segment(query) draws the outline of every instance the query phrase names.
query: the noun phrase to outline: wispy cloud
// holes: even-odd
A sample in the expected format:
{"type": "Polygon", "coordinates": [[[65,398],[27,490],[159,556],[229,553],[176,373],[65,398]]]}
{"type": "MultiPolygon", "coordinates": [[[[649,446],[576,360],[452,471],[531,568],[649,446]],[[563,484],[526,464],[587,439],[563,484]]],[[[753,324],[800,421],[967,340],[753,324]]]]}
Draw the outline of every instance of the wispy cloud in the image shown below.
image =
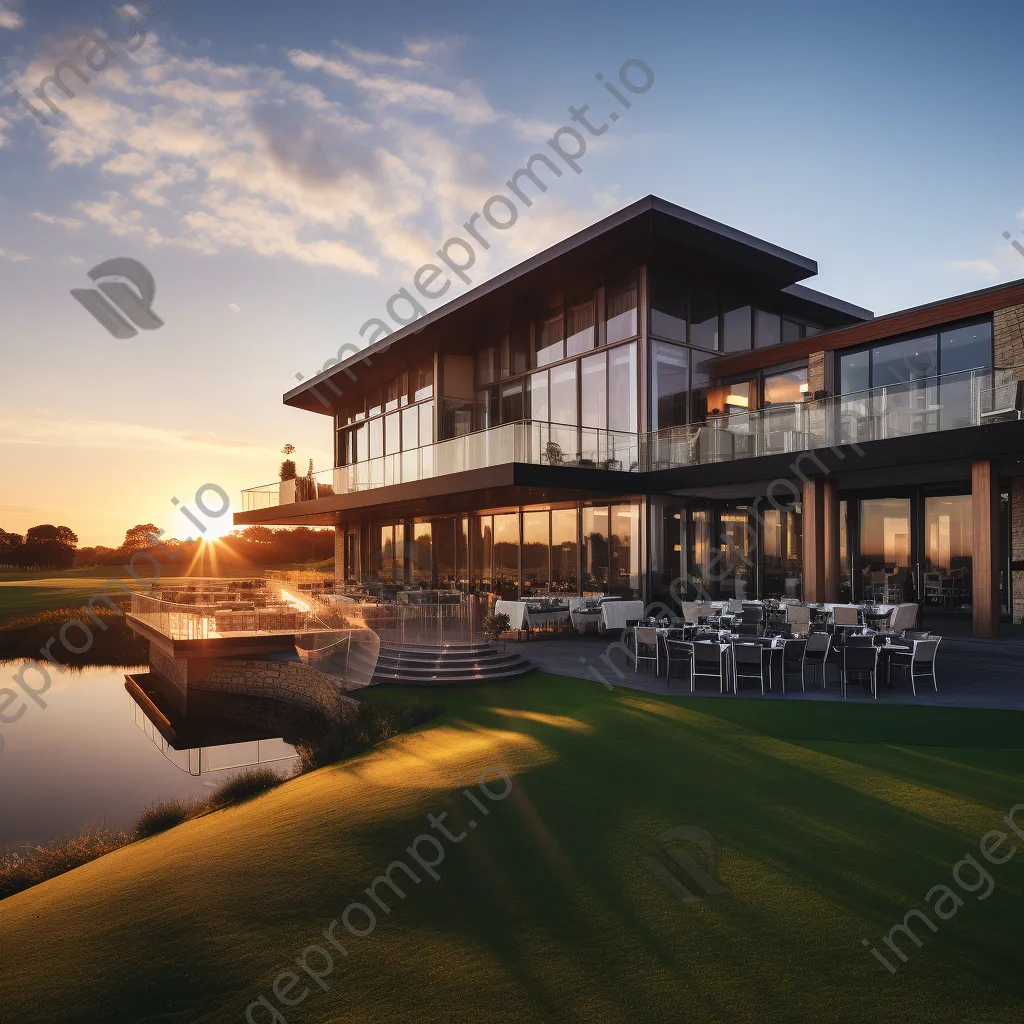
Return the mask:
{"type": "Polygon", "coordinates": [[[5,259],[12,262],[22,262],[31,260],[32,257],[12,250],[6,250],[0,247],[0,259],[5,259]]]}
{"type": "Polygon", "coordinates": [[[13,30],[18,30],[24,26],[24,20],[17,9],[20,5],[12,0],[6,0],[6,2],[0,2],[0,29],[13,30]]]}
{"type": "Polygon", "coordinates": [[[31,217],[43,223],[54,226],[60,226],[73,231],[79,230],[85,226],[85,222],[76,218],[58,216],[36,211],[29,214],[31,217]]]}
{"type": "Polygon", "coordinates": [[[985,259],[973,259],[969,260],[952,261],[946,264],[946,269],[968,271],[986,278],[994,279],[1001,276],[1001,271],[993,261],[985,259]]]}
{"type": "Polygon", "coordinates": [[[115,421],[67,419],[57,417],[41,410],[37,416],[0,415],[0,444],[58,446],[64,448],[111,448],[153,451],[194,451],[229,454],[235,457],[264,459],[277,457],[273,446],[264,446],[257,442],[219,436],[214,434],[172,430],[153,426],[115,421]]]}

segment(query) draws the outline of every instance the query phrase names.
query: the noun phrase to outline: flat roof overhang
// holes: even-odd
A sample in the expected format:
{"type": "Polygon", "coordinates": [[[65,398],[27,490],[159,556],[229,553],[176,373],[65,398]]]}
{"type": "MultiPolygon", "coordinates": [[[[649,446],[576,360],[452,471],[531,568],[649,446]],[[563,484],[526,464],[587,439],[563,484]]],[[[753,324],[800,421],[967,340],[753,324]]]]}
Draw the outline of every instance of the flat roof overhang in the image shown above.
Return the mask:
{"type": "Polygon", "coordinates": [[[573,502],[586,499],[641,494],[645,474],[582,468],[570,468],[522,463],[507,464],[445,475],[425,480],[354,492],[264,509],[234,514],[234,525],[334,526],[375,513],[378,518],[402,518],[483,511],[521,505],[573,502]]]}
{"type": "Polygon", "coordinates": [[[142,638],[149,641],[166,654],[174,658],[197,659],[213,659],[260,656],[276,653],[294,651],[296,633],[279,633],[253,634],[190,640],[172,639],[129,613],[126,617],[127,626],[142,638]]]}
{"type": "Polygon", "coordinates": [[[333,414],[336,397],[352,392],[358,363],[359,390],[377,385],[393,372],[394,363],[375,358],[391,350],[413,358],[418,351],[431,351],[441,341],[464,334],[476,337],[475,325],[519,310],[538,292],[550,291],[554,279],[569,286],[577,278],[596,274],[607,277],[655,259],[686,260],[703,275],[742,277],[782,291],[813,318],[829,327],[871,317],[871,312],[796,283],[818,274],[815,261],[654,196],[649,195],[471,290],[307,380],[284,395],[284,405],[328,415],[333,414]]]}
{"type": "Polygon", "coordinates": [[[940,325],[978,317],[1024,303],[1024,278],[1014,281],[877,317],[867,322],[855,324],[819,334],[814,337],[769,348],[719,357],[711,367],[716,380],[807,358],[813,352],[841,350],[892,337],[924,331],[940,325]]]}

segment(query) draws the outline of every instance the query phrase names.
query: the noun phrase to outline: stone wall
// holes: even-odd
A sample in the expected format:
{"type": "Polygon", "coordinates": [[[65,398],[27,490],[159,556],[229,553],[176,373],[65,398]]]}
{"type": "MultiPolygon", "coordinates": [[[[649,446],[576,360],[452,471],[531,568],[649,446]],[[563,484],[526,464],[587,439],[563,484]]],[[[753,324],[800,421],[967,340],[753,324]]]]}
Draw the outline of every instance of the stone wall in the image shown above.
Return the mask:
{"type": "MultiPolygon", "coordinates": [[[[1011,511],[1011,561],[1024,561],[1024,477],[1018,476],[1011,479],[1010,503],[1011,511]]],[[[1012,622],[1017,623],[1024,621],[1024,571],[1012,571],[1011,602],[1012,622]]]]}
{"type": "Polygon", "coordinates": [[[232,693],[287,702],[333,718],[347,718],[358,709],[358,703],[343,693],[343,680],[296,662],[219,659],[205,662],[201,670],[193,673],[188,685],[191,689],[209,692],[232,693]]]}
{"type": "Polygon", "coordinates": [[[815,352],[808,355],[808,393],[812,396],[818,391],[826,390],[825,378],[825,364],[826,352],[815,352]]]}
{"type": "Polygon", "coordinates": [[[334,555],[335,561],[335,580],[337,584],[342,585],[345,581],[344,549],[345,539],[345,532],[346,528],[343,526],[335,526],[335,533],[334,555]]]}
{"type": "Polygon", "coordinates": [[[173,695],[176,699],[177,709],[183,713],[187,710],[187,662],[183,659],[174,659],[150,641],[149,663],[152,670],[171,685],[173,695]]]}
{"type": "Polygon", "coordinates": [[[995,311],[993,318],[994,350],[994,359],[996,367],[1017,367],[1017,379],[1024,379],[1024,304],[995,311]]]}

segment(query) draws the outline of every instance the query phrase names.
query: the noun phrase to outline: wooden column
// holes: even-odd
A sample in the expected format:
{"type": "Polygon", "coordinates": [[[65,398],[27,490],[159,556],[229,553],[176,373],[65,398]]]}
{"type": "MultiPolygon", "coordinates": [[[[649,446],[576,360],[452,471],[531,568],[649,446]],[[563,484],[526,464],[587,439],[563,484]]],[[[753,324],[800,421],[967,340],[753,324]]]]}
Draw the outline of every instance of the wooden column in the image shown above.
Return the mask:
{"type": "Polygon", "coordinates": [[[838,602],[840,559],[840,508],[838,486],[834,480],[822,480],[823,490],[823,543],[824,549],[823,594],[822,600],[829,602],[838,602]]]}
{"type": "Polygon", "coordinates": [[[999,489],[996,469],[990,460],[975,460],[972,465],[973,546],[972,554],[973,592],[973,632],[976,637],[996,637],[999,632],[999,564],[1000,554],[999,531],[999,489]]]}
{"type": "Polygon", "coordinates": [[[804,601],[815,603],[826,600],[825,569],[825,481],[821,479],[807,479],[803,485],[802,508],[802,529],[804,601]]]}

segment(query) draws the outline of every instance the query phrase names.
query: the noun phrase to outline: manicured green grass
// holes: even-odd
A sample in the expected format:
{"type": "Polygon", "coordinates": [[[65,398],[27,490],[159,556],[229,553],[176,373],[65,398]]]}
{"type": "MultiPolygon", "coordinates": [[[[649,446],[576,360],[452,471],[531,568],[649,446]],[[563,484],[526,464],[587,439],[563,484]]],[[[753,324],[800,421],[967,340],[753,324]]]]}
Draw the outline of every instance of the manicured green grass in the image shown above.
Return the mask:
{"type": "MultiPolygon", "coordinates": [[[[955,709],[666,698],[539,674],[499,688],[430,691],[447,713],[353,761],[311,773],[236,807],[206,815],[0,902],[0,1004],[17,1024],[80,1021],[240,1022],[251,1000],[271,992],[274,981],[355,900],[377,876],[429,827],[424,815],[448,812],[447,826],[468,837],[447,847],[438,882],[409,883],[368,939],[335,932],[349,951],[326,982],[283,1016],[290,1022],[670,1022],[1017,1022],[1024,991],[1019,962],[1024,900],[1024,852],[991,871],[996,887],[985,901],[963,891],[960,912],[924,937],[894,977],[871,958],[860,939],[875,943],[937,884],[953,885],[951,868],[1024,797],[1024,714],[955,709]],[[684,905],[648,872],[640,858],[658,853],[657,835],[680,824],[700,826],[718,841],[718,877],[730,893],[684,905]],[[513,793],[483,817],[461,793],[494,765],[515,776],[513,793]]],[[[409,691],[379,691],[380,698],[406,699],[409,691]]]]}

